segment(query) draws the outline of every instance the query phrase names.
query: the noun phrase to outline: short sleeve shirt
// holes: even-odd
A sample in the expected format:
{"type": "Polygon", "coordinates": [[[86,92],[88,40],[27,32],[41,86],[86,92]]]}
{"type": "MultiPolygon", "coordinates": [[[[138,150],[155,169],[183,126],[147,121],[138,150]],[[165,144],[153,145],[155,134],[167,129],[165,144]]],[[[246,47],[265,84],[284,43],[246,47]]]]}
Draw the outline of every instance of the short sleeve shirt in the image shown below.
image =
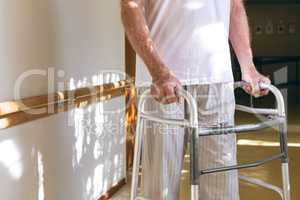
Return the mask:
{"type": "MultiPolygon", "coordinates": [[[[160,56],[163,62],[172,70],[183,85],[206,84],[232,82],[233,80],[229,42],[228,43],[230,16],[230,0],[138,0],[143,1],[145,17],[150,31],[151,37],[160,56]]],[[[136,86],[147,86],[151,84],[151,77],[144,63],[141,58],[137,55],[136,74],[136,86]]]]}

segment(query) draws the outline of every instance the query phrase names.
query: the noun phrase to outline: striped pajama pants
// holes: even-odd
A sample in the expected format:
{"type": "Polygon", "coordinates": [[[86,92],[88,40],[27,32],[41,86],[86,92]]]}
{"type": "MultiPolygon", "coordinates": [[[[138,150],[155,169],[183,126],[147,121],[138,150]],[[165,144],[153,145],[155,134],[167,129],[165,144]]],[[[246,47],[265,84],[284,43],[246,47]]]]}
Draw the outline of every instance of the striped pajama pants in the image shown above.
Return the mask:
{"type": "MultiPolygon", "coordinates": [[[[147,121],[143,124],[144,130],[144,135],[142,159],[142,190],[143,194],[147,199],[156,200],[179,200],[181,169],[182,170],[184,154],[187,141],[187,136],[184,129],[175,126],[165,125],[147,121]]],[[[196,98],[198,106],[199,124],[203,127],[214,127],[234,124],[235,101],[233,83],[218,83],[220,84],[200,85],[187,86],[187,90],[196,98]]],[[[199,167],[203,169],[237,164],[236,163],[236,139],[235,135],[221,135],[219,136],[200,137],[198,145],[199,167]]],[[[199,178],[200,193],[199,194],[199,200],[239,200],[238,171],[230,171],[213,174],[204,175],[199,178]]],[[[162,105],[152,99],[149,99],[145,109],[153,114],[161,117],[183,119],[185,114],[183,104],[162,105]]]]}

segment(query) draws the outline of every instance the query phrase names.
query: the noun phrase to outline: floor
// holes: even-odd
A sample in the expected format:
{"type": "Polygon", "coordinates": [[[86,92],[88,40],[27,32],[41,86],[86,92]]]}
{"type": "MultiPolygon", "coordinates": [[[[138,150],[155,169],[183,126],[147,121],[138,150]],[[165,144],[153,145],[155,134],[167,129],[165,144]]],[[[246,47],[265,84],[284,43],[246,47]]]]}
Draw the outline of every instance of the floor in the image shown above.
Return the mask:
{"type": "MultiPolygon", "coordinates": [[[[300,190],[296,187],[300,185],[300,157],[299,159],[300,151],[300,111],[299,88],[295,86],[288,88],[288,137],[289,147],[290,169],[292,200],[300,199],[300,190]]],[[[278,153],[278,149],[277,136],[275,131],[271,129],[255,134],[247,134],[238,137],[238,158],[239,162],[247,162],[264,158],[267,156],[278,153]]],[[[259,178],[267,182],[273,183],[278,186],[281,186],[281,170],[279,162],[275,161],[268,164],[262,167],[240,171],[240,174],[259,178]]],[[[240,192],[241,200],[251,200],[255,199],[260,200],[278,200],[281,198],[275,193],[256,186],[251,185],[241,181],[240,184],[240,192]]],[[[180,196],[180,200],[186,200],[190,199],[189,184],[189,156],[186,154],[184,168],[182,171],[182,180],[180,196]]],[[[128,200],[130,195],[130,180],[129,183],[118,192],[112,199],[115,200],[128,200]]],[[[255,122],[256,118],[246,114],[236,113],[236,119],[237,123],[244,123],[255,122]]],[[[271,100],[266,100],[266,99],[261,102],[271,102],[271,100]]],[[[258,104],[264,104],[259,102],[258,102],[258,104]]]]}

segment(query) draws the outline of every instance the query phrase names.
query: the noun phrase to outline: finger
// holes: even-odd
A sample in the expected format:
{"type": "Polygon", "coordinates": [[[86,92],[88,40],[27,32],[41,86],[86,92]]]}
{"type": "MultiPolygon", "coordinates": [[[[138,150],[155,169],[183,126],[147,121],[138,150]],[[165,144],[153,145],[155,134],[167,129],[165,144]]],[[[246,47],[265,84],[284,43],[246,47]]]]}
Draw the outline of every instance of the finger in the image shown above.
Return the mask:
{"type": "Polygon", "coordinates": [[[252,82],[251,85],[252,90],[251,91],[251,95],[252,95],[256,98],[260,96],[260,94],[261,90],[258,82],[252,82]]]}
{"type": "Polygon", "coordinates": [[[178,101],[178,97],[177,96],[176,97],[174,93],[173,95],[169,96],[166,97],[166,100],[169,104],[174,103],[178,101]]]}
{"type": "Polygon", "coordinates": [[[261,96],[265,96],[269,94],[269,90],[262,90],[261,92],[261,96]]]}
{"type": "Polygon", "coordinates": [[[250,92],[251,88],[251,87],[249,83],[245,81],[244,83],[245,83],[242,88],[243,88],[244,91],[248,93],[250,92]]]}
{"type": "Polygon", "coordinates": [[[174,87],[174,93],[177,99],[177,103],[182,104],[184,103],[184,99],[181,95],[180,97],[179,91],[184,89],[181,87],[181,85],[174,87]]]}
{"type": "Polygon", "coordinates": [[[162,98],[160,97],[153,97],[157,102],[161,103],[162,102],[162,98]]]}
{"type": "Polygon", "coordinates": [[[184,98],[182,97],[177,97],[177,100],[178,104],[184,104],[184,98]]]}
{"type": "Polygon", "coordinates": [[[162,100],[161,96],[163,95],[160,95],[161,91],[156,85],[151,85],[151,92],[150,90],[151,95],[156,101],[161,102],[162,100]]]}
{"type": "MultiPolygon", "coordinates": [[[[263,77],[260,82],[267,84],[271,84],[271,80],[267,77],[263,77]]],[[[261,96],[265,96],[268,95],[269,91],[268,89],[262,89],[260,92],[261,96]]]]}
{"type": "Polygon", "coordinates": [[[163,94],[160,96],[160,103],[164,104],[168,104],[168,102],[166,96],[167,95],[162,95],[166,93],[161,93],[163,94]]]}
{"type": "Polygon", "coordinates": [[[160,101],[161,103],[166,105],[167,104],[171,104],[177,102],[177,98],[172,98],[162,97],[160,101]]]}
{"type": "Polygon", "coordinates": [[[174,97],[170,98],[166,98],[165,103],[165,104],[169,104],[176,103],[178,101],[177,97],[174,97]]]}
{"type": "Polygon", "coordinates": [[[246,91],[249,95],[251,93],[251,89],[252,90],[250,85],[247,85],[243,87],[244,91],[246,91]]]}
{"type": "Polygon", "coordinates": [[[247,93],[254,96],[255,92],[255,84],[252,82],[246,82],[246,84],[243,88],[247,93]]]}
{"type": "Polygon", "coordinates": [[[164,90],[164,94],[165,94],[164,96],[163,103],[168,104],[175,103],[177,100],[177,95],[176,97],[174,87],[168,86],[166,86],[164,90]]]}
{"type": "Polygon", "coordinates": [[[160,91],[158,87],[156,85],[152,84],[151,87],[150,92],[152,96],[157,97],[159,96],[160,91]]]}

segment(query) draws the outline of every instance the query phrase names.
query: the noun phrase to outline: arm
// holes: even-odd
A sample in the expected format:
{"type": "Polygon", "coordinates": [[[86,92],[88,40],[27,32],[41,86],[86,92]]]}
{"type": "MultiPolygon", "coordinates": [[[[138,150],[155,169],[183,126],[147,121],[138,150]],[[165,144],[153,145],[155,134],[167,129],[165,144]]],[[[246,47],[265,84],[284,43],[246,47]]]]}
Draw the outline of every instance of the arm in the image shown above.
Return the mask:
{"type": "Polygon", "coordinates": [[[250,84],[250,85],[244,89],[249,93],[255,96],[266,95],[269,91],[260,91],[257,86],[259,82],[270,83],[270,80],[266,77],[262,75],[257,71],[255,66],[253,62],[253,56],[251,46],[249,26],[243,0],[231,0],[231,7],[230,30],[230,40],[236,54],[241,67],[242,79],[250,84]]]}
{"type": "Polygon", "coordinates": [[[152,81],[153,83],[151,89],[152,95],[156,96],[156,99],[163,103],[174,103],[177,99],[175,93],[175,88],[180,87],[180,83],[173,74],[163,62],[158,53],[153,41],[150,36],[149,29],[146,22],[143,12],[143,7],[142,3],[138,3],[137,0],[121,0],[121,14],[124,27],[126,33],[128,38],[137,54],[142,58],[148,69],[152,77],[152,81]]]}

